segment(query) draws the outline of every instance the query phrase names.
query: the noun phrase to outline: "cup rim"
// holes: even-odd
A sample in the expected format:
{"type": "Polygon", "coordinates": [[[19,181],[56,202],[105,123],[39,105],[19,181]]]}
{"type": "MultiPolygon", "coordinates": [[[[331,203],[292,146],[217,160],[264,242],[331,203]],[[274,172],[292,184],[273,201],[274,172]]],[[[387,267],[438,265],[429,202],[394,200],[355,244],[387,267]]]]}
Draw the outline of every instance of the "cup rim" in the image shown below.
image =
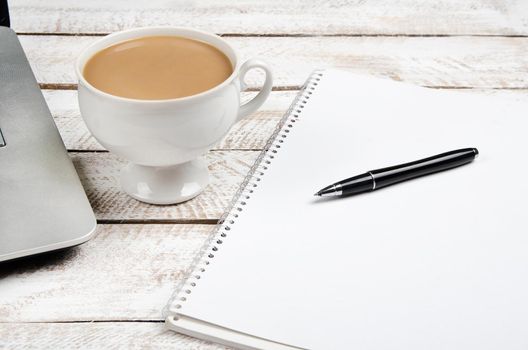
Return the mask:
{"type": "MultiPolygon", "coordinates": [[[[237,74],[240,64],[237,53],[230,44],[217,34],[212,33],[187,27],[169,26],[147,26],[114,32],[99,39],[83,49],[76,59],[75,65],[75,69],[79,82],[78,86],[82,84],[93,92],[102,96],[124,102],[144,104],[154,104],[180,102],[194,100],[212,94],[221,89],[225,86],[231,83],[237,74]],[[108,40],[126,33],[136,33],[147,32],[144,36],[140,36],[110,43],[107,47],[129,40],[150,36],[148,32],[155,30],[164,30],[188,32],[193,32],[210,38],[214,40],[219,40],[231,50],[234,58],[234,64],[233,71],[230,76],[221,83],[209,89],[196,94],[182,97],[167,99],[136,99],[113,95],[103,91],[97,88],[88,82],[83,75],[82,70],[86,64],[89,58],[88,57],[81,68],[81,61],[89,50],[98,45],[103,41],[108,40]]],[[[168,36],[179,36],[195,40],[199,39],[190,38],[183,33],[179,34],[167,33],[168,36]]],[[[210,42],[205,42],[213,46],[222,52],[227,55],[223,50],[214,45],[210,42]]],[[[98,52],[103,49],[95,51],[98,52]]]]}

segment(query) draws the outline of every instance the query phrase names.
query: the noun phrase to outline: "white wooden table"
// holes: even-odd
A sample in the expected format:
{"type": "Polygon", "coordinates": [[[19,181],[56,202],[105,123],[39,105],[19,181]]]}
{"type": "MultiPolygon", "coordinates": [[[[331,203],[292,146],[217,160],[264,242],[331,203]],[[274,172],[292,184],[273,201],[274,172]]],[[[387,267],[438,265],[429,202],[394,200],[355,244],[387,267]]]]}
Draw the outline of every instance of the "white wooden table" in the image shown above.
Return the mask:
{"type": "MultiPolygon", "coordinates": [[[[0,265],[0,348],[143,348],[218,349],[222,347],[164,330],[161,311],[174,288],[182,278],[193,257],[222,213],[277,122],[310,71],[317,67],[335,66],[353,71],[388,77],[434,88],[466,90],[470,93],[510,95],[520,99],[528,99],[528,2],[524,0],[394,0],[308,1],[166,0],[122,1],[10,0],[12,27],[17,31],[96,214],[99,226],[96,236],[86,244],[67,251],[0,265]],[[102,35],[122,29],[150,25],[189,26],[222,34],[240,51],[243,58],[257,56],[269,61],[276,73],[274,92],[261,110],[237,125],[217,147],[206,155],[213,180],[203,194],[187,203],[171,206],[147,205],[131,199],[119,189],[118,173],[123,161],[105,151],[89,134],[80,118],[77,102],[73,62],[81,49],[102,35]]],[[[261,75],[249,76],[249,91],[243,95],[247,98],[259,83],[261,75]]]]}

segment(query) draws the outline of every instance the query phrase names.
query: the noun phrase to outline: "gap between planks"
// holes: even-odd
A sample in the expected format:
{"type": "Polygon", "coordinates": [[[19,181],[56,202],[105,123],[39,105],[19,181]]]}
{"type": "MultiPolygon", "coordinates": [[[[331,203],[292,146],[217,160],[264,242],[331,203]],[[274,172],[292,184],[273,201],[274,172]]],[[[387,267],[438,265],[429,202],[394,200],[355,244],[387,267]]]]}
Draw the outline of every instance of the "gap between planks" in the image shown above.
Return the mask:
{"type": "MultiPolygon", "coordinates": [[[[60,83],[39,83],[39,87],[42,89],[55,90],[77,90],[78,84],[60,83]]],[[[293,91],[300,90],[301,86],[295,85],[288,86],[276,86],[272,87],[272,91],[293,91]]],[[[260,91],[260,88],[255,88],[251,87],[244,90],[243,92],[255,92],[260,91]]]]}
{"type": "Polygon", "coordinates": [[[0,321],[0,324],[74,324],[81,323],[79,324],[86,323],[164,323],[166,320],[158,319],[147,319],[127,320],[123,320],[118,319],[114,320],[75,320],[53,321],[38,321],[16,322],[10,322],[0,321]]]}
{"type": "MultiPolygon", "coordinates": [[[[51,90],[77,90],[77,84],[57,83],[39,83],[39,87],[42,89],[51,90]]],[[[483,90],[482,87],[464,86],[447,86],[427,85],[423,85],[423,87],[438,89],[466,90],[483,90]]],[[[302,87],[298,85],[290,85],[288,86],[276,86],[272,87],[272,91],[299,91],[302,87]]],[[[526,90],[528,91],[528,87],[486,87],[483,89],[489,90],[517,90],[521,91],[526,90]]],[[[254,88],[250,87],[242,92],[256,92],[261,90],[258,88],[254,88]]]]}
{"type": "MultiPolygon", "coordinates": [[[[216,33],[216,35],[223,37],[291,37],[295,38],[297,37],[301,38],[312,37],[420,37],[418,38],[437,37],[496,37],[519,38],[526,38],[528,35],[516,34],[434,34],[408,34],[404,33],[384,34],[349,34],[345,33],[325,34],[317,34],[295,33],[286,34],[264,33],[261,34],[257,33],[216,33]]],[[[17,32],[17,35],[40,36],[91,36],[102,37],[112,33],[73,33],[63,32],[59,33],[45,32],[17,32]]]]}
{"type": "MultiPolygon", "coordinates": [[[[97,222],[99,224],[130,224],[153,225],[163,224],[172,225],[215,225],[219,223],[220,218],[216,219],[98,219],[97,222]]],[[[173,206],[179,204],[169,204],[168,206],[173,206]]]]}
{"type": "MultiPolygon", "coordinates": [[[[67,151],[70,153],[107,153],[110,151],[103,149],[97,149],[93,150],[89,149],[81,149],[69,148],[67,151]]],[[[208,151],[210,152],[229,151],[248,151],[253,152],[257,151],[262,151],[262,148],[231,148],[227,149],[212,149],[208,151]]]]}

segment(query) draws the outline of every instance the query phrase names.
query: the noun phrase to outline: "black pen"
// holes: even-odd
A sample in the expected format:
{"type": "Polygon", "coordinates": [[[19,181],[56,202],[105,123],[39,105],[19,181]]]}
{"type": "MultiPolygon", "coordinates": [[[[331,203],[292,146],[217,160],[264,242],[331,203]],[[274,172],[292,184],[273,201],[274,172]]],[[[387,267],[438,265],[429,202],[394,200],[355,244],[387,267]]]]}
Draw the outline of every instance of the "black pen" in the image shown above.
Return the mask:
{"type": "Polygon", "coordinates": [[[338,182],[326,187],[314,194],[317,196],[343,196],[356,194],[371,191],[394,184],[422,176],[446,170],[469,163],[477,157],[479,152],[476,148],[464,148],[440,154],[419,160],[403,164],[370,171],[338,182]]]}

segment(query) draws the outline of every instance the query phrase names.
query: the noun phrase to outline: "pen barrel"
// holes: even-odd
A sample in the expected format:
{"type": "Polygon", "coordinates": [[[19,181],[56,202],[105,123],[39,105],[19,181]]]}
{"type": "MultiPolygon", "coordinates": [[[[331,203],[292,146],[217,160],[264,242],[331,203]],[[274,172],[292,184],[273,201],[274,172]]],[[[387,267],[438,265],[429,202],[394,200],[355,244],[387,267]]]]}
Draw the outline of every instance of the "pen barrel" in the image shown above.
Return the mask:
{"type": "Polygon", "coordinates": [[[465,148],[444,153],[419,160],[403,164],[370,171],[367,173],[371,174],[375,184],[375,189],[423,176],[450,169],[473,161],[478,154],[477,148],[465,148]]]}
{"type": "Polygon", "coordinates": [[[358,175],[347,179],[340,182],[338,186],[340,186],[343,195],[345,196],[357,194],[370,191],[373,189],[373,180],[372,176],[368,173],[363,173],[365,174],[358,175]]]}

